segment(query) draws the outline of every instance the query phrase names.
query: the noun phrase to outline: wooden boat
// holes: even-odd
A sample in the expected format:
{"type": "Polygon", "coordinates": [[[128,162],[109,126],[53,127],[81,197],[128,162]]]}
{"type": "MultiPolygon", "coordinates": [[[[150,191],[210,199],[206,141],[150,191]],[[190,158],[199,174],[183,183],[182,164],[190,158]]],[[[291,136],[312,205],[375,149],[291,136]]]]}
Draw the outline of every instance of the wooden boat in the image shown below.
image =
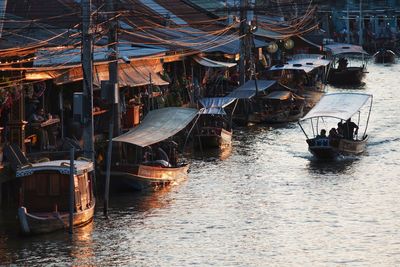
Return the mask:
{"type": "Polygon", "coordinates": [[[277,80],[282,87],[286,87],[286,90],[290,91],[303,98],[305,103],[303,109],[304,113],[311,109],[317,103],[324,92],[327,79],[327,75],[331,62],[330,60],[325,59],[323,55],[319,55],[315,54],[307,55],[300,54],[295,56],[285,64],[275,65],[270,68],[267,73],[268,78],[277,80]]]}
{"type": "MultiPolygon", "coordinates": [[[[26,165],[20,168],[16,172],[16,178],[20,180],[20,206],[18,209],[18,218],[20,223],[20,227],[23,234],[40,234],[47,233],[62,229],[68,229],[69,225],[69,177],[70,168],[69,161],[61,160],[57,160],[26,165]]],[[[73,225],[75,227],[85,225],[93,220],[95,208],[95,199],[93,193],[93,163],[85,160],[75,160],[74,187],[74,202],[73,225]]]]}
{"type": "Polygon", "coordinates": [[[200,112],[201,113],[200,117],[198,121],[198,131],[195,135],[194,140],[196,145],[205,148],[217,148],[221,147],[230,146],[232,141],[232,129],[230,125],[231,124],[227,114],[224,109],[227,106],[234,102],[236,100],[234,98],[224,97],[216,97],[212,98],[203,98],[199,100],[200,104],[204,107],[200,112]]]}
{"type": "Polygon", "coordinates": [[[189,164],[182,164],[174,167],[170,166],[166,166],[156,161],[154,162],[150,162],[146,164],[122,164],[114,165],[111,170],[111,175],[114,181],[114,186],[118,189],[129,189],[142,191],[150,189],[155,190],[186,179],[188,175],[189,164]]]}
{"type": "Polygon", "coordinates": [[[332,59],[332,63],[328,73],[328,82],[335,85],[360,85],[366,73],[366,58],[370,55],[360,46],[348,44],[336,43],[324,45],[325,52],[326,51],[332,59]],[[362,66],[348,66],[349,61],[356,57],[361,58],[362,66]]]}
{"type": "Polygon", "coordinates": [[[396,54],[391,50],[386,49],[382,49],[378,51],[373,55],[375,63],[382,64],[395,63],[396,54]]]}
{"type": "Polygon", "coordinates": [[[290,122],[297,121],[304,115],[305,99],[297,95],[290,91],[286,90],[280,90],[276,91],[271,91],[268,95],[258,98],[263,108],[262,112],[253,113],[250,117],[250,121],[267,123],[271,124],[280,123],[286,123],[290,122]]]}
{"type": "Polygon", "coordinates": [[[368,136],[366,133],[372,106],[372,95],[359,93],[334,93],[330,94],[326,94],[316,106],[298,123],[306,136],[309,150],[315,157],[322,159],[333,159],[340,155],[358,155],[365,151],[368,140],[368,136]],[[357,124],[351,122],[351,117],[356,114],[360,114],[361,110],[369,101],[369,110],[365,125],[364,133],[359,137],[357,136],[360,123],[359,118],[357,124]],[[329,136],[326,136],[323,129],[319,135],[315,134],[319,132],[319,122],[320,120],[327,124],[329,120],[338,121],[338,131],[334,128],[331,129],[329,136]],[[301,122],[310,121],[314,136],[310,138],[303,128],[301,122]],[[353,132],[356,128],[356,136],[354,139],[353,132]],[[344,123],[341,121],[347,121],[344,123]]]}
{"type": "Polygon", "coordinates": [[[166,140],[173,136],[185,128],[198,114],[198,110],[189,108],[183,108],[171,107],[150,111],[139,126],[113,139],[113,142],[120,142],[122,147],[119,157],[114,159],[110,170],[111,178],[111,183],[114,187],[119,188],[140,190],[157,189],[175,183],[187,178],[188,174],[189,164],[183,163],[179,163],[177,157],[177,151],[178,143],[166,140]]]}
{"type": "Polygon", "coordinates": [[[340,155],[357,155],[362,153],[365,151],[368,139],[368,136],[366,136],[361,140],[351,140],[343,139],[333,141],[329,138],[320,138],[306,139],[309,146],[309,151],[316,157],[320,159],[333,159],[340,155]]]}

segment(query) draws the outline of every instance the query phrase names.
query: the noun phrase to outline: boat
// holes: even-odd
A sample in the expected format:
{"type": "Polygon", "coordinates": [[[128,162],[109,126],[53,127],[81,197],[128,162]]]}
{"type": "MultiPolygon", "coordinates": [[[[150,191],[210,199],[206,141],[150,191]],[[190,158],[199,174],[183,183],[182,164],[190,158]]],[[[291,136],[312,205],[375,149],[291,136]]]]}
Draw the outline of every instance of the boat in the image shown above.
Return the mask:
{"type": "Polygon", "coordinates": [[[318,104],[303,118],[298,122],[307,139],[306,140],[310,152],[319,159],[334,159],[340,155],[358,155],[365,151],[368,140],[367,130],[372,106],[373,96],[369,94],[359,93],[331,93],[323,96],[318,104]],[[331,124],[334,126],[338,125],[338,129],[333,127],[329,132],[329,136],[326,135],[326,129],[320,129],[321,122],[326,125],[331,124]],[[312,132],[312,138],[307,134],[303,125],[307,120],[311,126],[312,132]],[[365,108],[369,110],[366,113],[365,123],[361,126],[361,111],[365,108]],[[358,133],[363,126],[364,130],[363,134],[358,137],[358,133]],[[357,116],[357,123],[352,122],[351,118],[357,116]]]}
{"type": "Polygon", "coordinates": [[[112,161],[110,172],[111,178],[111,185],[115,188],[119,189],[140,190],[155,190],[180,181],[187,178],[188,174],[189,164],[184,162],[179,162],[177,155],[178,144],[172,140],[166,140],[178,133],[191,123],[198,114],[198,109],[187,108],[169,107],[150,111],[146,116],[141,124],[125,133],[112,139],[114,143],[119,143],[122,148],[119,156],[112,161]]]}
{"type": "Polygon", "coordinates": [[[226,108],[227,112],[231,114],[233,122],[238,125],[242,125],[246,126],[249,124],[260,122],[252,119],[257,116],[256,113],[263,112],[264,108],[261,106],[259,104],[258,98],[267,95],[269,90],[274,87],[278,83],[274,80],[249,80],[241,86],[235,89],[226,96],[226,98],[235,99],[237,100],[236,103],[232,109],[226,108]]]}
{"type": "Polygon", "coordinates": [[[288,90],[271,91],[267,96],[262,97],[261,99],[265,108],[265,111],[259,115],[259,120],[265,123],[271,124],[280,123],[285,123],[297,121],[304,116],[305,99],[288,90]]]}
{"type": "Polygon", "coordinates": [[[203,107],[200,112],[200,117],[197,124],[199,125],[197,134],[195,134],[194,140],[197,146],[201,146],[201,148],[219,148],[231,145],[232,139],[232,130],[231,123],[230,119],[224,109],[224,108],[232,103],[236,100],[235,98],[223,97],[215,97],[211,98],[203,98],[198,101],[203,107]]]}
{"type": "MultiPolygon", "coordinates": [[[[22,234],[42,234],[69,228],[69,202],[70,160],[52,160],[54,161],[41,162],[22,166],[16,170],[15,175],[20,182],[19,195],[20,203],[18,210],[18,217],[22,234]]],[[[93,219],[95,208],[95,200],[93,192],[93,162],[85,160],[74,160],[74,198],[73,227],[83,226],[91,222],[93,219]]]]}
{"type": "Polygon", "coordinates": [[[361,84],[364,77],[366,73],[366,59],[369,55],[361,46],[339,43],[332,43],[324,46],[325,51],[327,52],[332,59],[332,63],[328,73],[328,83],[335,85],[345,85],[356,86],[361,84]],[[355,66],[357,65],[349,66],[349,60],[350,60],[354,63],[357,56],[361,61],[361,65],[355,66]]]}
{"type": "Polygon", "coordinates": [[[395,63],[396,55],[392,50],[386,49],[380,49],[380,50],[376,52],[373,56],[375,63],[382,64],[388,64],[395,63]]]}
{"type": "Polygon", "coordinates": [[[309,55],[300,54],[295,56],[285,64],[280,64],[272,66],[267,72],[267,77],[270,79],[277,80],[279,84],[296,94],[296,95],[305,99],[304,113],[312,108],[317,103],[324,92],[327,79],[327,74],[330,67],[331,61],[327,59],[322,55],[313,54],[309,55]]]}

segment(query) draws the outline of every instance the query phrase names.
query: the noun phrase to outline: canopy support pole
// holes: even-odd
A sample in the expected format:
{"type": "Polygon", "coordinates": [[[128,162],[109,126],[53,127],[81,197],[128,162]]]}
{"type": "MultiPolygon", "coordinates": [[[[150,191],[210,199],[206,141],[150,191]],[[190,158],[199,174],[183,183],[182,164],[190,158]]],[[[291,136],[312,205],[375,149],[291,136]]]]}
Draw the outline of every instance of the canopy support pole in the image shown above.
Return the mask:
{"type": "Polygon", "coordinates": [[[372,108],[373,97],[371,94],[371,99],[369,111],[366,124],[365,130],[363,135],[363,139],[365,138],[367,129],[368,127],[370,116],[372,108]]]}

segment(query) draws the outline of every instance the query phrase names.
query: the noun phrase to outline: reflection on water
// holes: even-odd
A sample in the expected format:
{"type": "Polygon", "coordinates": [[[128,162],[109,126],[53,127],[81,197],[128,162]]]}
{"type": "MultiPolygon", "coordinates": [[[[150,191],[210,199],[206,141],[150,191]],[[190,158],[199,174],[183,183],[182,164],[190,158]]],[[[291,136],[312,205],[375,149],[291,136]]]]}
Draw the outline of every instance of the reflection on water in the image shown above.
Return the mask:
{"type": "MultiPolygon", "coordinates": [[[[383,67],[371,65],[362,90],[375,95],[369,130],[370,141],[366,153],[355,157],[345,157],[333,162],[317,162],[308,151],[304,135],[296,123],[273,126],[264,125],[247,128],[235,128],[231,150],[228,157],[210,153],[193,157],[188,179],[176,186],[169,187],[153,193],[127,193],[110,195],[109,220],[103,218],[99,201],[94,223],[76,231],[72,239],[64,231],[49,235],[21,239],[11,230],[16,218],[11,216],[2,216],[0,231],[0,265],[11,263],[30,265],[95,265],[166,266],[212,265],[221,266],[400,266],[399,220],[400,216],[400,137],[400,91],[392,86],[398,83],[396,73],[400,73],[400,66],[383,67]]],[[[327,90],[333,92],[345,90],[331,87],[327,90]]]]}
{"type": "Polygon", "coordinates": [[[310,156],[310,160],[308,164],[308,169],[311,173],[316,174],[323,174],[321,175],[328,174],[345,174],[350,172],[351,174],[352,170],[352,167],[353,163],[359,160],[359,156],[343,156],[338,158],[334,160],[318,160],[310,156]]]}

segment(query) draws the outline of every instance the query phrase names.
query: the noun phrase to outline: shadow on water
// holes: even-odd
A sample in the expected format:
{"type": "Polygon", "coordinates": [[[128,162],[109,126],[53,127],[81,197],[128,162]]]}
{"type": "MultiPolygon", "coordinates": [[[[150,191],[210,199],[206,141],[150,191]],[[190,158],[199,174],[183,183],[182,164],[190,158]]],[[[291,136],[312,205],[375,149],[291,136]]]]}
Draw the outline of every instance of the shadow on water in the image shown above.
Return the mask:
{"type": "Polygon", "coordinates": [[[330,174],[344,174],[352,170],[352,166],[355,162],[359,161],[359,158],[355,156],[343,156],[333,160],[319,160],[313,157],[311,157],[309,162],[307,165],[308,171],[313,174],[323,174],[321,175],[330,174]]]}

